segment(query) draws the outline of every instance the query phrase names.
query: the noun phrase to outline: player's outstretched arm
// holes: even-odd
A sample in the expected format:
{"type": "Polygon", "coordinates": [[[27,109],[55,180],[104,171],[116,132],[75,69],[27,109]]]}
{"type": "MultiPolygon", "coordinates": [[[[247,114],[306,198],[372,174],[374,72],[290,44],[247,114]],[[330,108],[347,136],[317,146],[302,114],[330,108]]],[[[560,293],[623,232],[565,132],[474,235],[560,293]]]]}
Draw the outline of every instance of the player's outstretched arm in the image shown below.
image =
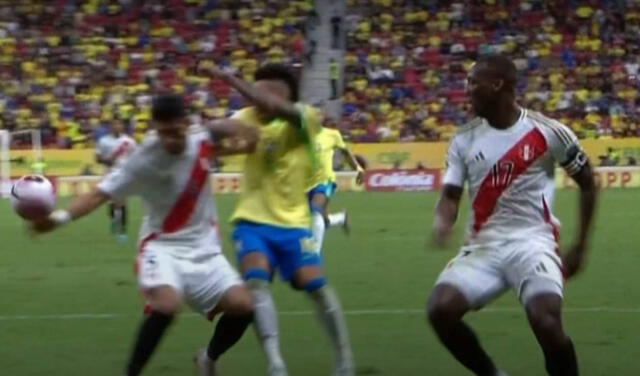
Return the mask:
{"type": "Polygon", "coordinates": [[[594,217],[597,200],[597,188],[591,165],[587,159],[580,170],[571,176],[578,186],[580,191],[579,198],[579,214],[580,218],[577,236],[573,246],[563,257],[563,265],[566,278],[570,278],[580,272],[584,264],[589,238],[594,217]]]}
{"type": "Polygon", "coordinates": [[[358,162],[354,154],[347,148],[341,148],[339,149],[353,170],[357,171],[356,182],[359,185],[361,185],[364,179],[365,170],[358,162]]]}
{"type": "Polygon", "coordinates": [[[436,244],[442,246],[446,246],[453,230],[453,227],[458,217],[460,202],[463,192],[463,188],[459,186],[448,184],[444,184],[440,198],[436,206],[436,210],[433,227],[433,233],[436,244]]]}
{"type": "Polygon", "coordinates": [[[110,196],[95,187],[92,191],[86,194],[79,196],[72,201],[67,209],[57,210],[43,220],[31,223],[30,230],[35,233],[44,233],[49,232],[60,226],[89,214],[110,200],[110,196]]]}
{"type": "Polygon", "coordinates": [[[259,139],[259,128],[247,125],[241,121],[232,119],[221,119],[215,121],[208,125],[212,141],[215,146],[215,154],[218,156],[222,155],[243,154],[254,152],[259,139]]]}
{"type": "Polygon", "coordinates": [[[254,85],[240,78],[225,72],[219,68],[214,66],[212,67],[200,67],[201,71],[221,79],[234,88],[257,107],[265,111],[282,117],[301,127],[302,121],[301,114],[294,104],[277,96],[267,92],[257,90],[254,85]]]}

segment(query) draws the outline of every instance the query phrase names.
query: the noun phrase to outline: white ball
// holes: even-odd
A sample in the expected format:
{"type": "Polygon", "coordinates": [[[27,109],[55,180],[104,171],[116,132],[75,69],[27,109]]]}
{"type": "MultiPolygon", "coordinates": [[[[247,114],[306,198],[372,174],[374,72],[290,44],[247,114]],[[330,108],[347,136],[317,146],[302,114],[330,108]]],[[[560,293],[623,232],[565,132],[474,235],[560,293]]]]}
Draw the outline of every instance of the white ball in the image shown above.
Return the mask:
{"type": "Polygon", "coordinates": [[[16,213],[26,220],[36,220],[41,219],[47,216],[54,210],[56,203],[56,193],[53,185],[46,177],[39,175],[29,175],[21,177],[12,187],[11,194],[11,199],[13,207],[16,213]]]}

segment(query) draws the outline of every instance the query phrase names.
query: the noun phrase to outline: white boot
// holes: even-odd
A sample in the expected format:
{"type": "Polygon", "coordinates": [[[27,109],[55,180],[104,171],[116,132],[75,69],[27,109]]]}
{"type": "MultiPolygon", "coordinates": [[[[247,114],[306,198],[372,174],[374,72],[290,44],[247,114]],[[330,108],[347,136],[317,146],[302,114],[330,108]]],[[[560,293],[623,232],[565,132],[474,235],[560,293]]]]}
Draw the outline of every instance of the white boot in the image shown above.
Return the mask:
{"type": "Polygon", "coordinates": [[[201,349],[195,357],[194,359],[198,372],[199,376],[216,376],[216,371],[215,362],[209,358],[208,354],[206,349],[201,349]]]}

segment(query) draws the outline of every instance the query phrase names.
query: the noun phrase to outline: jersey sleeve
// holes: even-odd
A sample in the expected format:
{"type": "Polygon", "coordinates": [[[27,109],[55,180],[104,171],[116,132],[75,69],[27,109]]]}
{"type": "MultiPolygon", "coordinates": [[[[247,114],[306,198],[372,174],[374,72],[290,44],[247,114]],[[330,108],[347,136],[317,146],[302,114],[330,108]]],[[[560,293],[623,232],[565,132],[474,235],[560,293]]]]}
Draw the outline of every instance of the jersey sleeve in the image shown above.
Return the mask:
{"type": "Polygon", "coordinates": [[[109,196],[114,199],[123,199],[134,194],[138,193],[140,174],[133,165],[129,163],[125,163],[118,166],[110,171],[97,186],[98,189],[109,196]]]}
{"type": "Polygon", "coordinates": [[[103,136],[98,142],[96,148],[96,155],[101,158],[106,158],[107,150],[106,144],[103,136]]]}
{"type": "Polygon", "coordinates": [[[312,140],[322,129],[322,121],[320,111],[312,106],[300,103],[296,103],[296,108],[299,110],[301,119],[301,127],[303,132],[308,140],[312,140]]]}
{"type": "Polygon", "coordinates": [[[554,158],[569,175],[573,175],[579,172],[588,160],[587,156],[580,145],[576,136],[569,127],[559,122],[554,121],[550,128],[551,132],[548,133],[550,136],[548,141],[550,150],[554,158]]]}
{"type": "Polygon", "coordinates": [[[346,149],[347,147],[342,136],[340,131],[336,130],[335,137],[336,139],[335,144],[337,148],[342,149],[346,149]]]}
{"type": "Polygon", "coordinates": [[[467,171],[461,151],[458,138],[454,137],[451,142],[447,153],[446,168],[443,180],[443,184],[454,185],[462,188],[467,177],[467,171]]]}

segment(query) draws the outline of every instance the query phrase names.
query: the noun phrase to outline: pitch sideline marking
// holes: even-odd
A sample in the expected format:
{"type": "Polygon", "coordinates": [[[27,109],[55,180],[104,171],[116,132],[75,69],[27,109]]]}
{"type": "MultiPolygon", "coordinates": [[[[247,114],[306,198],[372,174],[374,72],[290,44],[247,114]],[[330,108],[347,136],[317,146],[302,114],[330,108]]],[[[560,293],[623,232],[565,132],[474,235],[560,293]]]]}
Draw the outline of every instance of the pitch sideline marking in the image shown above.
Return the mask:
{"type": "MultiPolygon", "coordinates": [[[[88,313],[75,313],[77,314],[23,315],[0,315],[0,321],[9,321],[50,320],[66,320],[89,319],[97,320],[104,319],[112,319],[128,317],[135,317],[140,315],[121,313],[104,313],[100,314],[88,313]]],[[[345,311],[345,315],[350,316],[382,315],[404,315],[423,314],[426,312],[422,309],[371,309],[367,310],[349,310],[345,311]]],[[[602,307],[566,308],[563,311],[567,313],[628,313],[635,314],[640,313],[640,308],[619,308],[602,306],[602,307]]],[[[490,308],[484,309],[479,313],[513,313],[522,312],[524,308],[518,307],[507,307],[503,308],[490,308]]],[[[303,316],[312,315],[314,311],[304,310],[302,311],[280,311],[278,315],[285,316],[303,316]]],[[[199,317],[200,315],[193,313],[187,313],[180,316],[193,317],[199,317]]]]}

